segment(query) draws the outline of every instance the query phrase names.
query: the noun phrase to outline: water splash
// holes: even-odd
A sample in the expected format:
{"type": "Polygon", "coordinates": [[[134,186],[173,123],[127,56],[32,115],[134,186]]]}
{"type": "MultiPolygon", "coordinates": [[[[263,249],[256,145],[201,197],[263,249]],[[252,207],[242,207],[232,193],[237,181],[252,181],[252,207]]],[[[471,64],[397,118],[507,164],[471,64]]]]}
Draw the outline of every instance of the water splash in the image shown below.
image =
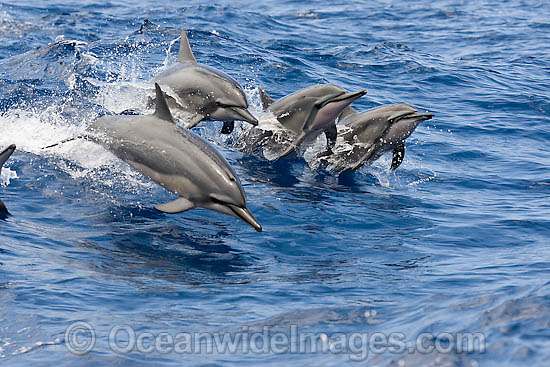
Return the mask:
{"type": "Polygon", "coordinates": [[[5,187],[9,185],[11,180],[13,179],[17,179],[18,177],[17,172],[13,170],[12,170],[8,167],[3,167],[1,172],[0,175],[0,186],[5,187]]]}

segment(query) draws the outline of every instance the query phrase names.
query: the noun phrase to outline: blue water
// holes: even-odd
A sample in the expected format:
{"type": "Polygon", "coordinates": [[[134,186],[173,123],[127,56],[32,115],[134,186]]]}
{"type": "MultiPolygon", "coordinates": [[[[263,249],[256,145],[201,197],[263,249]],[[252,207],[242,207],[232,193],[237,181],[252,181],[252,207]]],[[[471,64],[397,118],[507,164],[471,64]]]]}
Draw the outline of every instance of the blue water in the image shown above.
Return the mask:
{"type": "MultiPolygon", "coordinates": [[[[0,148],[14,143],[19,147],[2,171],[0,196],[13,215],[0,223],[0,365],[5,366],[356,366],[547,366],[550,353],[550,2],[533,0],[487,1],[429,0],[409,1],[240,1],[170,1],[154,2],[38,1],[21,0],[0,2],[0,148]],[[388,170],[392,158],[387,156],[357,172],[337,176],[310,168],[301,158],[274,163],[232,149],[242,126],[230,138],[219,136],[220,123],[205,123],[194,131],[211,141],[234,167],[248,195],[249,207],[265,229],[261,234],[234,218],[201,209],[170,216],[152,208],[174,197],[91,142],[70,143],[48,151],[39,148],[80,133],[97,117],[106,113],[144,107],[153,76],[175,61],[181,28],[187,29],[197,60],[233,75],[244,87],[256,114],[261,108],[255,86],[262,85],[275,99],[316,83],[331,82],[349,90],[368,89],[368,94],[353,105],[361,111],[386,103],[408,103],[436,115],[411,135],[404,163],[394,173],[388,170]],[[163,350],[116,352],[109,346],[109,331],[123,324],[133,328],[136,334],[223,333],[232,336],[245,329],[290,334],[290,328],[332,338],[337,333],[402,333],[409,344],[426,331],[442,342],[441,333],[479,333],[485,337],[485,350],[421,352],[371,352],[357,363],[350,348],[300,353],[295,351],[184,353],[163,350]],[[86,355],[71,354],[65,329],[80,320],[95,329],[96,343],[86,355]]],[[[81,332],[77,339],[85,343],[90,334],[81,332]]]]}

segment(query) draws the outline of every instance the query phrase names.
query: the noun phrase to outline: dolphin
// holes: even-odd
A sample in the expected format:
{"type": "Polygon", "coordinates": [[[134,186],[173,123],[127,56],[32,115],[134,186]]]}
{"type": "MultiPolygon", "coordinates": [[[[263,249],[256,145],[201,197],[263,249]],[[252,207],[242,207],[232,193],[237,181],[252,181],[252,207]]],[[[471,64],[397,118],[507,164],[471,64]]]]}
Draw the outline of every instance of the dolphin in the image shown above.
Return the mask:
{"type": "Polygon", "coordinates": [[[366,94],[366,90],[348,93],[338,86],[331,84],[323,84],[309,87],[301,90],[275,101],[260,87],[258,87],[262,104],[265,110],[272,113],[282,126],[293,133],[295,137],[291,144],[280,154],[279,158],[285,157],[296,150],[299,145],[305,141],[311,141],[324,131],[327,141],[328,149],[332,148],[336,142],[337,132],[335,121],[342,111],[354,101],[366,94]]]}
{"type": "Polygon", "coordinates": [[[403,162],[405,151],[405,141],[421,122],[431,119],[435,115],[431,113],[419,113],[417,109],[407,104],[389,104],[360,113],[348,106],[342,113],[339,119],[339,123],[342,127],[339,132],[339,142],[332,155],[325,154],[321,159],[332,162],[332,168],[339,171],[356,170],[368,162],[376,160],[383,154],[390,151],[394,152],[390,169],[395,170],[403,162]]]}
{"type": "Polygon", "coordinates": [[[248,103],[242,87],[230,76],[212,67],[198,63],[192,51],[185,31],[182,31],[179,53],[176,63],[156,76],[153,81],[163,86],[167,86],[175,95],[168,98],[170,105],[187,113],[191,117],[186,127],[191,128],[195,126],[201,121],[207,119],[224,121],[222,133],[227,134],[232,133],[234,126],[234,120],[245,121],[255,126],[259,122],[248,110],[248,103]]]}
{"type": "Polygon", "coordinates": [[[180,213],[196,207],[201,207],[237,217],[260,232],[262,227],[247,208],[245,191],[235,173],[222,156],[207,142],[189,130],[179,128],[174,121],[160,86],[155,83],[156,95],[156,109],[154,115],[121,115],[105,116],[98,119],[88,128],[86,138],[101,145],[144,175],[150,178],[161,186],[179,196],[178,200],[155,206],[157,210],[167,213],[180,213]]]}
{"type": "MultiPolygon", "coordinates": [[[[1,175],[1,170],[3,165],[16,149],[16,146],[12,144],[1,152],[0,153],[0,173],[1,175]]],[[[9,214],[9,213],[4,203],[0,200],[0,215],[5,215],[9,214]]]]}

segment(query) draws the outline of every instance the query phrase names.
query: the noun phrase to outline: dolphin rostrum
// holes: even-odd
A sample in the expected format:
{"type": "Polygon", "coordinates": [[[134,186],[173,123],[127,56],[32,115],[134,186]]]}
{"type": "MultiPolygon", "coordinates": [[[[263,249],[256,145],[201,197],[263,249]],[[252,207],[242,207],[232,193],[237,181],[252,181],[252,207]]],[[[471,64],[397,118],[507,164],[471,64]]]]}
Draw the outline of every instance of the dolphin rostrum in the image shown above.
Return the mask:
{"type": "Polygon", "coordinates": [[[207,142],[189,130],[179,128],[174,121],[160,86],[156,83],[156,110],[154,114],[145,116],[118,115],[99,118],[89,128],[87,138],[101,145],[144,175],[150,178],[161,186],[179,196],[178,200],[155,206],[158,210],[167,213],[179,213],[197,207],[201,207],[237,217],[261,232],[262,227],[247,208],[244,190],[234,171],[220,154],[207,142]]]}
{"type": "Polygon", "coordinates": [[[234,121],[245,121],[253,125],[257,125],[258,121],[248,110],[248,103],[242,87],[230,76],[214,68],[198,63],[192,51],[185,31],[182,31],[179,54],[176,63],[155,77],[154,81],[163,86],[168,86],[175,94],[168,99],[171,105],[186,113],[191,117],[185,127],[191,128],[195,126],[201,121],[207,119],[224,121],[222,133],[227,134],[232,133],[234,126],[234,121]]]}
{"type": "MultiPolygon", "coordinates": [[[[16,146],[12,144],[1,152],[0,153],[0,173],[1,175],[1,170],[3,165],[16,149],[16,146]]],[[[4,203],[0,200],[0,215],[5,215],[9,214],[9,213],[4,203]]]]}
{"type": "Polygon", "coordinates": [[[407,104],[390,104],[369,110],[359,114],[352,107],[347,107],[343,112],[339,120],[340,129],[338,142],[332,155],[325,155],[319,159],[327,161],[329,168],[337,171],[356,170],[368,162],[376,160],[383,154],[389,151],[394,152],[390,170],[394,170],[403,162],[405,151],[405,141],[422,121],[431,119],[435,114],[429,113],[419,113],[417,109],[407,104]]]}
{"type": "Polygon", "coordinates": [[[336,141],[336,128],[335,121],[344,109],[357,99],[366,94],[365,90],[348,93],[341,88],[332,84],[323,84],[309,87],[275,101],[260,87],[258,88],[264,109],[272,113],[283,127],[293,132],[295,137],[291,144],[278,156],[280,158],[290,154],[304,141],[311,141],[324,132],[327,139],[327,147],[329,151],[336,141]]]}

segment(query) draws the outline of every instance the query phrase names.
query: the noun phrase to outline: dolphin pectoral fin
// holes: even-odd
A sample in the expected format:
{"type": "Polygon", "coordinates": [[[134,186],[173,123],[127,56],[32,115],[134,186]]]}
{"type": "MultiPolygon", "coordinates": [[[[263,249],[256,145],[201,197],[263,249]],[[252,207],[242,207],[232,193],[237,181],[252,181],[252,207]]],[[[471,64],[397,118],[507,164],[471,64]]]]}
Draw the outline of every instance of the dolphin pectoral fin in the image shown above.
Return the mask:
{"type": "Polygon", "coordinates": [[[337,138],[337,129],[334,120],[324,132],[327,140],[327,150],[330,150],[335,146],[337,138]]]}
{"type": "Polygon", "coordinates": [[[265,110],[269,109],[268,108],[275,100],[268,95],[259,85],[257,88],[259,93],[263,109],[265,110]]]}
{"type": "Polygon", "coordinates": [[[195,57],[191,49],[187,35],[185,30],[183,30],[181,34],[180,48],[177,60],[179,62],[188,62],[193,64],[197,64],[196,58],[195,57]]]}
{"type": "Polygon", "coordinates": [[[186,211],[195,207],[195,204],[185,198],[180,198],[171,202],[163,204],[157,205],[156,204],[155,209],[165,213],[172,214],[180,213],[186,211]]]}
{"type": "Polygon", "coordinates": [[[329,126],[324,132],[326,139],[326,147],[325,151],[317,155],[317,158],[325,157],[329,156],[333,154],[333,149],[336,143],[337,135],[337,130],[335,122],[332,122],[329,126]]]}
{"type": "Polygon", "coordinates": [[[371,159],[374,154],[378,149],[381,145],[379,143],[375,143],[367,149],[366,153],[351,167],[351,170],[356,170],[360,168],[367,163],[368,160],[371,159]]]}
{"type": "Polygon", "coordinates": [[[306,136],[306,132],[302,132],[282,153],[277,157],[279,158],[283,158],[288,155],[295,151],[299,145],[303,142],[306,136]]]}
{"type": "Polygon", "coordinates": [[[223,126],[221,132],[223,134],[230,134],[233,132],[235,123],[234,121],[224,121],[223,126]]]}
{"type": "Polygon", "coordinates": [[[283,158],[287,156],[296,150],[296,146],[293,144],[292,144],[284,150],[277,158],[278,159],[283,158]]]}
{"type": "Polygon", "coordinates": [[[197,114],[184,126],[188,129],[190,129],[194,127],[206,117],[201,114],[197,114]]]}
{"type": "Polygon", "coordinates": [[[154,115],[161,119],[169,121],[174,123],[174,120],[168,106],[164,93],[160,87],[158,83],[155,83],[156,97],[156,106],[154,115]]]}
{"type": "Polygon", "coordinates": [[[394,170],[399,167],[402,162],[403,162],[405,153],[405,143],[403,142],[397,147],[393,149],[393,155],[392,162],[390,170],[394,170]]]}

